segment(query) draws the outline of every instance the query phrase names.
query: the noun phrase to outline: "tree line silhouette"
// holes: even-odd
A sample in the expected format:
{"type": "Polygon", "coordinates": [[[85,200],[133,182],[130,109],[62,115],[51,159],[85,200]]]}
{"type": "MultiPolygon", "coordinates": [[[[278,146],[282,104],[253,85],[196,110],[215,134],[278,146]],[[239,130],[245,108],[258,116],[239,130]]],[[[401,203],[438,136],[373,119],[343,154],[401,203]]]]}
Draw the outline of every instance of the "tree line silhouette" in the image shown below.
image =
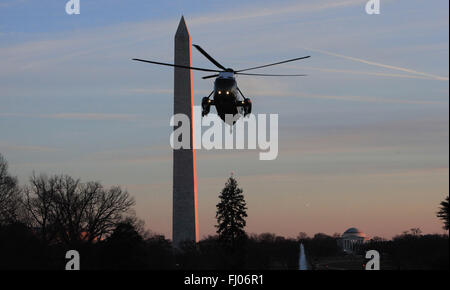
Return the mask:
{"type": "MultiPolygon", "coordinates": [[[[67,261],[64,253],[74,249],[80,252],[81,270],[142,270],[197,269],[202,270],[225,269],[298,269],[299,243],[304,243],[308,260],[313,267],[325,259],[338,259],[344,255],[338,245],[339,233],[332,236],[320,233],[310,237],[302,232],[295,238],[287,238],[270,233],[256,235],[245,233],[247,209],[242,190],[233,176],[228,179],[219,197],[217,208],[217,234],[205,237],[197,243],[187,242],[175,249],[169,239],[145,230],[144,224],[133,212],[134,200],[127,191],[118,186],[106,188],[99,182],[84,182],[66,175],[31,175],[28,185],[20,186],[16,177],[9,175],[7,162],[0,153],[0,270],[24,270],[28,269],[63,270],[67,261]]],[[[422,235],[419,229],[413,229],[389,240],[375,237],[358,250],[361,256],[367,249],[375,249],[381,253],[382,261],[388,261],[392,269],[449,269],[448,235],[422,235]]],[[[444,228],[448,231],[448,197],[442,204],[436,215],[444,221],[444,228]]]]}

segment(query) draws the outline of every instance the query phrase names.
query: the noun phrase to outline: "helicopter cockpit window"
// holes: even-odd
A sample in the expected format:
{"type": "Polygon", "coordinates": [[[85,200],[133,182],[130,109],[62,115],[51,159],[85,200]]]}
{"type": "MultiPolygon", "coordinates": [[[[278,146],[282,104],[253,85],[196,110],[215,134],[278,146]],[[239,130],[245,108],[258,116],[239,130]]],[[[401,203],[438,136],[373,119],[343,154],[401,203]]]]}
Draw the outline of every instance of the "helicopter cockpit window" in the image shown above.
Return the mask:
{"type": "Polygon", "coordinates": [[[216,85],[217,89],[219,89],[223,91],[230,91],[234,88],[236,81],[232,79],[225,79],[219,78],[217,79],[216,80],[216,85]]]}

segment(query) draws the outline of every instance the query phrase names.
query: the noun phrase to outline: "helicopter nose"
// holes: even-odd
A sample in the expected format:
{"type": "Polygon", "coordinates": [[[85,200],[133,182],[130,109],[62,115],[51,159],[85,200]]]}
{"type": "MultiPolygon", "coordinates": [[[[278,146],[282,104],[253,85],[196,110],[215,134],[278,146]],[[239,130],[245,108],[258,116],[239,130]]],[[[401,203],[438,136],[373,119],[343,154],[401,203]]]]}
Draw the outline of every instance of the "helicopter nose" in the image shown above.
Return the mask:
{"type": "Polygon", "coordinates": [[[227,96],[231,95],[231,91],[228,89],[220,89],[216,92],[220,95],[223,96],[227,96]]]}

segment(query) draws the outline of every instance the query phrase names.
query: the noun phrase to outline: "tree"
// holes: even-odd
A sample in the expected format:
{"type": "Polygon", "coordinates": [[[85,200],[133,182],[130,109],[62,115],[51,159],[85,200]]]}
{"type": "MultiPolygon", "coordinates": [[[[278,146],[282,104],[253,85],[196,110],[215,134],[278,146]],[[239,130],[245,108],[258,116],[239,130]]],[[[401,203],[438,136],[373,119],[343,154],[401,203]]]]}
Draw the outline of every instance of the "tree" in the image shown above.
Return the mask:
{"type": "Polygon", "coordinates": [[[124,270],[141,269],[146,269],[148,265],[148,255],[143,237],[139,234],[134,222],[131,220],[126,220],[119,223],[111,234],[103,243],[103,263],[102,268],[105,269],[124,270]]]}
{"type": "MultiPolygon", "coordinates": [[[[4,225],[0,225],[0,270],[38,270],[51,269],[51,259],[49,255],[49,247],[32,232],[25,224],[19,223],[11,223],[4,225]]],[[[62,253],[61,257],[64,257],[62,253]]]]}
{"type": "Polygon", "coordinates": [[[297,237],[297,240],[300,241],[306,240],[309,239],[308,234],[304,232],[300,232],[297,237]]]}
{"type": "Polygon", "coordinates": [[[0,224],[9,224],[18,221],[20,215],[21,205],[21,193],[18,184],[17,178],[12,176],[8,172],[8,163],[0,153],[0,224]]]}
{"type": "Polygon", "coordinates": [[[32,228],[38,230],[45,241],[50,242],[61,242],[65,244],[72,244],[82,242],[91,243],[102,239],[112,233],[116,226],[126,218],[134,204],[134,200],[129,196],[128,192],[117,186],[106,189],[98,182],[90,182],[84,183],[66,175],[48,177],[44,175],[37,177],[33,175],[30,180],[30,185],[24,189],[25,193],[24,204],[32,228]]]}
{"type": "Polygon", "coordinates": [[[382,237],[376,236],[374,236],[374,237],[370,239],[370,242],[375,243],[384,242],[387,240],[382,237]]]}
{"type": "Polygon", "coordinates": [[[308,249],[306,254],[313,258],[317,258],[333,256],[339,253],[338,240],[340,238],[333,237],[323,233],[316,233],[313,238],[305,242],[305,249],[308,249]]]}
{"type": "Polygon", "coordinates": [[[411,228],[410,231],[412,235],[418,237],[416,236],[420,236],[422,232],[420,229],[421,228],[411,228]]]}
{"type": "Polygon", "coordinates": [[[246,236],[244,229],[246,225],[245,219],[247,215],[246,211],[247,209],[243,194],[243,190],[239,188],[236,179],[231,175],[226,183],[225,187],[219,195],[220,201],[217,205],[217,211],[216,215],[217,223],[217,231],[220,241],[232,249],[236,247],[237,243],[243,240],[246,236]]]}
{"type": "Polygon", "coordinates": [[[444,224],[443,228],[446,230],[449,230],[449,196],[447,196],[445,200],[440,203],[440,207],[441,206],[438,212],[437,213],[437,217],[442,220],[443,220],[444,224]]]}

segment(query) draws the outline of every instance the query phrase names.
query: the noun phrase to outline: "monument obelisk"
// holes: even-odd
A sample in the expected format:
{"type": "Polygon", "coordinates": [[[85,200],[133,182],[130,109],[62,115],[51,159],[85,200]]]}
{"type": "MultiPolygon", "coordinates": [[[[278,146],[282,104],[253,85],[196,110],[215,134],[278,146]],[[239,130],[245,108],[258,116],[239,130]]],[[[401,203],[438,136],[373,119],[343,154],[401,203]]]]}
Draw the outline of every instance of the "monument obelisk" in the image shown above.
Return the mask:
{"type": "MultiPolygon", "coordinates": [[[[198,241],[198,224],[197,201],[196,168],[196,158],[194,146],[193,86],[192,71],[189,69],[174,67],[174,114],[184,114],[190,118],[190,136],[181,135],[181,138],[190,138],[190,148],[173,149],[173,225],[172,238],[174,246],[178,248],[183,241],[198,241]]],[[[182,16],[175,37],[175,65],[192,66],[191,43],[191,39],[184,18],[182,16]]],[[[176,130],[177,126],[173,128],[176,130]]]]}

